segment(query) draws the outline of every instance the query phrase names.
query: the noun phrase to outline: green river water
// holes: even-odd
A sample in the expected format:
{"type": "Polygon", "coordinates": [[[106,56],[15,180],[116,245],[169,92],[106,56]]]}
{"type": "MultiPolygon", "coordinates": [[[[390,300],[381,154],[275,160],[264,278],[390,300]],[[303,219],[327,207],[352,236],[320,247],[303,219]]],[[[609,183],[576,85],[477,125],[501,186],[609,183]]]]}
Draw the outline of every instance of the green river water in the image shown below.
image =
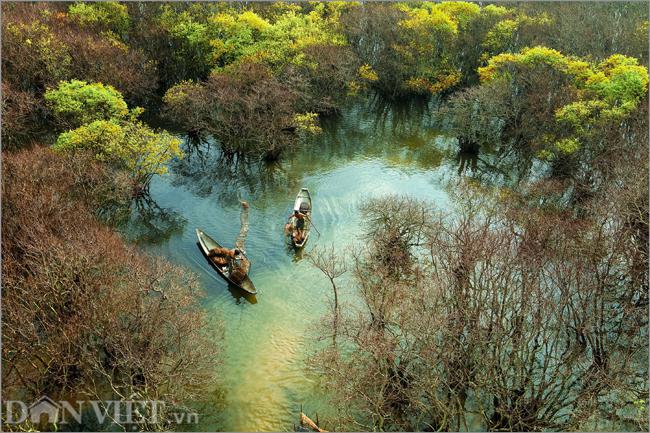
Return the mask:
{"type": "Polygon", "coordinates": [[[456,140],[439,133],[430,112],[435,102],[413,104],[406,106],[371,101],[349,105],[336,117],[323,120],[323,133],[306,141],[299,150],[279,163],[261,167],[222,163],[216,146],[205,143],[188,149],[186,158],[171,165],[169,174],[155,178],[150,191],[155,202],[182,221],[174,224],[159,218],[148,226],[134,229],[140,244],[149,252],[163,256],[194,271],[207,292],[204,308],[224,322],[223,362],[219,367],[224,395],[207,395],[199,429],[236,431],[291,430],[297,422],[301,403],[306,413],[324,420],[333,415],[326,399],[305,367],[305,358],[316,345],[310,331],[327,309],[330,301],[330,288],[327,279],[306,260],[287,246],[283,226],[292,208],[294,197],[301,187],[309,187],[314,203],[313,221],[321,236],[314,231],[305,249],[333,244],[339,251],[358,241],[362,219],[357,206],[365,199],[393,193],[413,195],[430,201],[438,208],[447,209],[450,203],[449,188],[461,181],[460,168],[467,166],[458,155],[456,140]],[[199,227],[226,245],[232,245],[239,230],[239,198],[250,202],[250,227],[246,248],[252,263],[250,275],[259,291],[255,298],[246,297],[226,284],[211,268],[196,246],[195,228],[199,227]]]}

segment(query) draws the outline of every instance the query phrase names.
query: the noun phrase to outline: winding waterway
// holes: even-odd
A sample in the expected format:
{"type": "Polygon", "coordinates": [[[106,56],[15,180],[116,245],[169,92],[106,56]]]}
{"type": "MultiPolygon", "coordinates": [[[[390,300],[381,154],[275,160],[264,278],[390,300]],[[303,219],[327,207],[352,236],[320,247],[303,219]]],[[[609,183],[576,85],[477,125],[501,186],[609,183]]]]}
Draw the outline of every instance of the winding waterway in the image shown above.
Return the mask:
{"type": "Polygon", "coordinates": [[[222,162],[215,144],[186,145],[187,157],[171,165],[169,174],[154,179],[151,190],[154,201],[173,217],[153,219],[148,226],[132,227],[132,233],[147,250],[195,271],[207,293],[205,306],[210,314],[223,319],[225,335],[223,361],[219,367],[224,396],[206,396],[207,408],[198,429],[236,431],[291,430],[297,419],[301,404],[306,413],[325,419],[330,413],[326,396],[319,392],[314,379],[306,372],[305,359],[315,344],[310,331],[329,306],[329,284],[322,274],[286,245],[283,227],[300,186],[310,188],[314,203],[313,221],[320,234],[314,231],[305,249],[333,244],[340,251],[358,241],[362,219],[357,207],[363,200],[388,194],[409,194],[430,201],[438,208],[448,208],[450,203],[449,187],[460,181],[459,170],[471,169],[473,164],[458,155],[456,140],[439,133],[431,116],[433,102],[404,106],[371,101],[346,106],[338,117],[323,120],[323,133],[305,141],[299,149],[280,163],[260,167],[222,162]],[[239,229],[239,199],[250,202],[250,228],[246,248],[253,264],[250,275],[258,289],[258,296],[252,298],[230,288],[210,267],[196,245],[195,228],[199,227],[223,243],[232,245],[239,229]]]}

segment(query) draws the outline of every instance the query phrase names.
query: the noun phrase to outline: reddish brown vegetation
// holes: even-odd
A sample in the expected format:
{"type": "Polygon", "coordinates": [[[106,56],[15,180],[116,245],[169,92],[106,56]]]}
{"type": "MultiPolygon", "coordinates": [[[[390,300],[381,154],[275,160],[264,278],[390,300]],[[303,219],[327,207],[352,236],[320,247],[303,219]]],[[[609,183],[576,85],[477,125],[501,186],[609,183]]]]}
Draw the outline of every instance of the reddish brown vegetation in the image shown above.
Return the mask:
{"type": "MultiPolygon", "coordinates": [[[[315,363],[345,416],[329,424],[342,428],[357,426],[390,430],[456,430],[476,427],[476,421],[489,430],[586,429],[605,414],[614,424],[642,428],[646,420],[643,411],[632,403],[647,393],[647,266],[638,266],[648,258],[644,247],[626,221],[636,192],[648,191],[645,182],[630,182],[614,202],[591,201],[590,218],[580,218],[553,205],[550,198],[564,190],[556,185],[542,184],[498,200],[487,192],[467,189],[456,219],[449,220],[431,213],[424,205],[398,196],[370,202],[365,208],[370,243],[350,260],[357,292],[363,302],[360,308],[333,309],[321,335],[337,335],[336,344],[319,354],[315,363]],[[626,398],[610,398],[613,393],[626,398]]],[[[647,215],[639,221],[647,234],[647,215]]]]}
{"type": "Polygon", "coordinates": [[[259,63],[241,63],[231,67],[228,72],[213,73],[207,81],[201,84],[187,84],[166,96],[166,115],[171,120],[181,121],[184,128],[190,130],[200,129],[213,135],[219,140],[226,155],[245,154],[262,156],[267,159],[277,159],[295,139],[288,133],[293,126],[294,106],[298,99],[298,94],[290,87],[282,83],[270,73],[267,67],[259,63]],[[188,106],[192,109],[188,115],[188,106]]]}
{"type": "MultiPolygon", "coordinates": [[[[65,159],[47,149],[37,148],[3,156],[2,272],[3,280],[2,326],[3,398],[21,397],[25,402],[44,394],[54,399],[76,397],[89,399],[152,399],[165,401],[171,405],[194,399],[210,383],[215,362],[214,335],[206,334],[206,318],[198,303],[201,293],[196,282],[183,271],[161,260],[148,257],[124,244],[121,238],[109,228],[99,224],[92,210],[112,200],[122,190],[110,173],[87,157],[78,155],[72,159],[65,159]]],[[[163,414],[159,425],[144,425],[145,429],[168,428],[163,414]]]]}

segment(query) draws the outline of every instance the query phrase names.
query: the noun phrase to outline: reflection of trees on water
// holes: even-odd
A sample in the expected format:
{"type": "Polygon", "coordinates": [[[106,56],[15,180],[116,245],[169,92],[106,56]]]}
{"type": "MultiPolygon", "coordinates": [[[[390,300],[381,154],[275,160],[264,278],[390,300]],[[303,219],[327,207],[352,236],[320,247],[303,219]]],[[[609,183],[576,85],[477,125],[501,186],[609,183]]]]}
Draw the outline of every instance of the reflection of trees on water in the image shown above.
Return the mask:
{"type": "Polygon", "coordinates": [[[476,173],[477,169],[478,155],[475,153],[464,152],[460,151],[462,152],[458,152],[458,175],[461,176],[465,171],[469,170],[470,173],[476,173]]]}
{"type": "Polygon", "coordinates": [[[527,177],[532,169],[532,161],[511,153],[512,146],[497,146],[493,149],[485,148],[459,152],[459,145],[452,139],[440,133],[439,125],[444,124],[444,119],[436,118],[440,101],[434,98],[403,101],[388,100],[376,94],[367,100],[344,107],[339,114],[323,118],[321,122],[323,133],[304,139],[300,148],[286,154],[282,160],[273,163],[239,157],[225,158],[214,139],[195,136],[187,138],[184,145],[185,157],[171,164],[172,185],[185,187],[198,196],[214,198],[223,205],[232,205],[243,199],[254,201],[256,206],[263,208],[280,201],[287,201],[301,186],[306,176],[336,169],[356,159],[378,158],[388,162],[391,166],[423,170],[434,169],[444,162],[457,168],[457,173],[494,185],[512,185],[527,177]]]}
{"type": "Polygon", "coordinates": [[[409,136],[418,135],[422,133],[424,129],[432,127],[431,114],[439,104],[439,99],[431,97],[411,98],[400,100],[389,99],[378,93],[374,93],[362,108],[364,116],[374,130],[375,133],[390,134],[394,136],[405,135],[409,136]]]}
{"type": "Polygon", "coordinates": [[[210,140],[203,140],[200,144],[184,145],[185,157],[171,164],[172,184],[176,186],[182,186],[188,189],[198,196],[204,197],[213,196],[219,202],[223,204],[230,204],[235,203],[240,199],[254,200],[257,207],[264,207],[264,203],[272,199],[284,198],[287,188],[292,190],[299,187],[304,171],[297,172],[290,169],[290,165],[283,162],[269,163],[258,160],[252,160],[240,157],[225,157],[217,146],[210,140]]]}
{"type": "Polygon", "coordinates": [[[316,167],[322,170],[336,167],[343,163],[358,157],[369,158],[382,158],[405,167],[432,168],[439,165],[442,154],[435,141],[441,135],[432,125],[430,112],[436,100],[419,100],[399,101],[389,100],[378,95],[372,95],[367,101],[345,107],[338,116],[322,119],[323,135],[313,138],[308,145],[318,149],[318,153],[312,152],[305,156],[316,167]]]}
{"type": "Polygon", "coordinates": [[[332,170],[360,156],[384,158],[399,164],[428,168],[439,164],[441,153],[426,137],[430,102],[424,101],[414,101],[398,103],[375,96],[368,101],[346,107],[341,114],[322,119],[322,134],[305,139],[299,149],[287,154],[283,160],[272,163],[244,158],[225,158],[212,138],[187,137],[184,147],[185,157],[171,164],[172,185],[185,187],[197,195],[203,197],[212,196],[223,205],[235,203],[241,198],[255,201],[256,206],[263,207],[277,200],[284,200],[301,187],[304,177],[314,173],[332,170]]]}
{"type": "Polygon", "coordinates": [[[175,233],[181,232],[186,222],[186,221],[180,214],[173,210],[160,207],[148,194],[138,197],[131,205],[131,215],[126,225],[120,230],[125,234],[126,238],[133,242],[140,242],[155,243],[169,238],[175,233]]]}
{"type": "Polygon", "coordinates": [[[455,159],[458,166],[458,175],[472,178],[486,185],[511,187],[515,187],[522,182],[541,177],[546,168],[543,163],[534,164],[534,158],[522,154],[504,146],[500,146],[496,149],[484,149],[465,152],[461,150],[457,151],[455,159]]]}

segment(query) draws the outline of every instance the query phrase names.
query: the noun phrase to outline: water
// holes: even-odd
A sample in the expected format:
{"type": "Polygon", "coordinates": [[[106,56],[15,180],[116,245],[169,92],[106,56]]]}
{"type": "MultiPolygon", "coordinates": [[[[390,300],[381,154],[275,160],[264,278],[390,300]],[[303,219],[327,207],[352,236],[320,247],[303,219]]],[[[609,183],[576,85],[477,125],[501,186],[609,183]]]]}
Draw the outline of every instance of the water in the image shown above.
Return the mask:
{"type": "Polygon", "coordinates": [[[191,269],[199,276],[208,296],[205,305],[209,313],[221,318],[225,324],[223,363],[219,368],[226,397],[221,404],[215,396],[206,396],[208,408],[199,429],[237,431],[291,430],[297,422],[301,403],[305,412],[313,417],[317,412],[322,422],[332,415],[327,401],[305,369],[305,356],[316,346],[310,331],[328,309],[330,289],[327,279],[288,246],[283,234],[283,227],[291,211],[295,196],[301,187],[309,188],[313,201],[313,221],[320,234],[313,230],[305,249],[333,244],[340,251],[357,242],[362,228],[358,205],[367,198],[390,194],[410,194],[432,202],[438,208],[448,208],[450,201],[446,186],[459,180],[455,140],[443,135],[433,127],[429,106],[420,103],[410,107],[384,105],[371,101],[348,106],[339,117],[324,121],[322,134],[305,142],[300,149],[283,162],[263,167],[223,164],[214,145],[202,144],[190,151],[185,159],[172,165],[170,173],[153,180],[151,194],[157,205],[169,212],[174,218],[161,218],[136,233],[145,249],[191,269]],[[199,227],[222,243],[232,246],[239,229],[239,198],[250,203],[250,228],[246,248],[252,263],[250,275],[259,291],[255,298],[229,287],[211,268],[196,245],[195,228],[199,227]]]}

